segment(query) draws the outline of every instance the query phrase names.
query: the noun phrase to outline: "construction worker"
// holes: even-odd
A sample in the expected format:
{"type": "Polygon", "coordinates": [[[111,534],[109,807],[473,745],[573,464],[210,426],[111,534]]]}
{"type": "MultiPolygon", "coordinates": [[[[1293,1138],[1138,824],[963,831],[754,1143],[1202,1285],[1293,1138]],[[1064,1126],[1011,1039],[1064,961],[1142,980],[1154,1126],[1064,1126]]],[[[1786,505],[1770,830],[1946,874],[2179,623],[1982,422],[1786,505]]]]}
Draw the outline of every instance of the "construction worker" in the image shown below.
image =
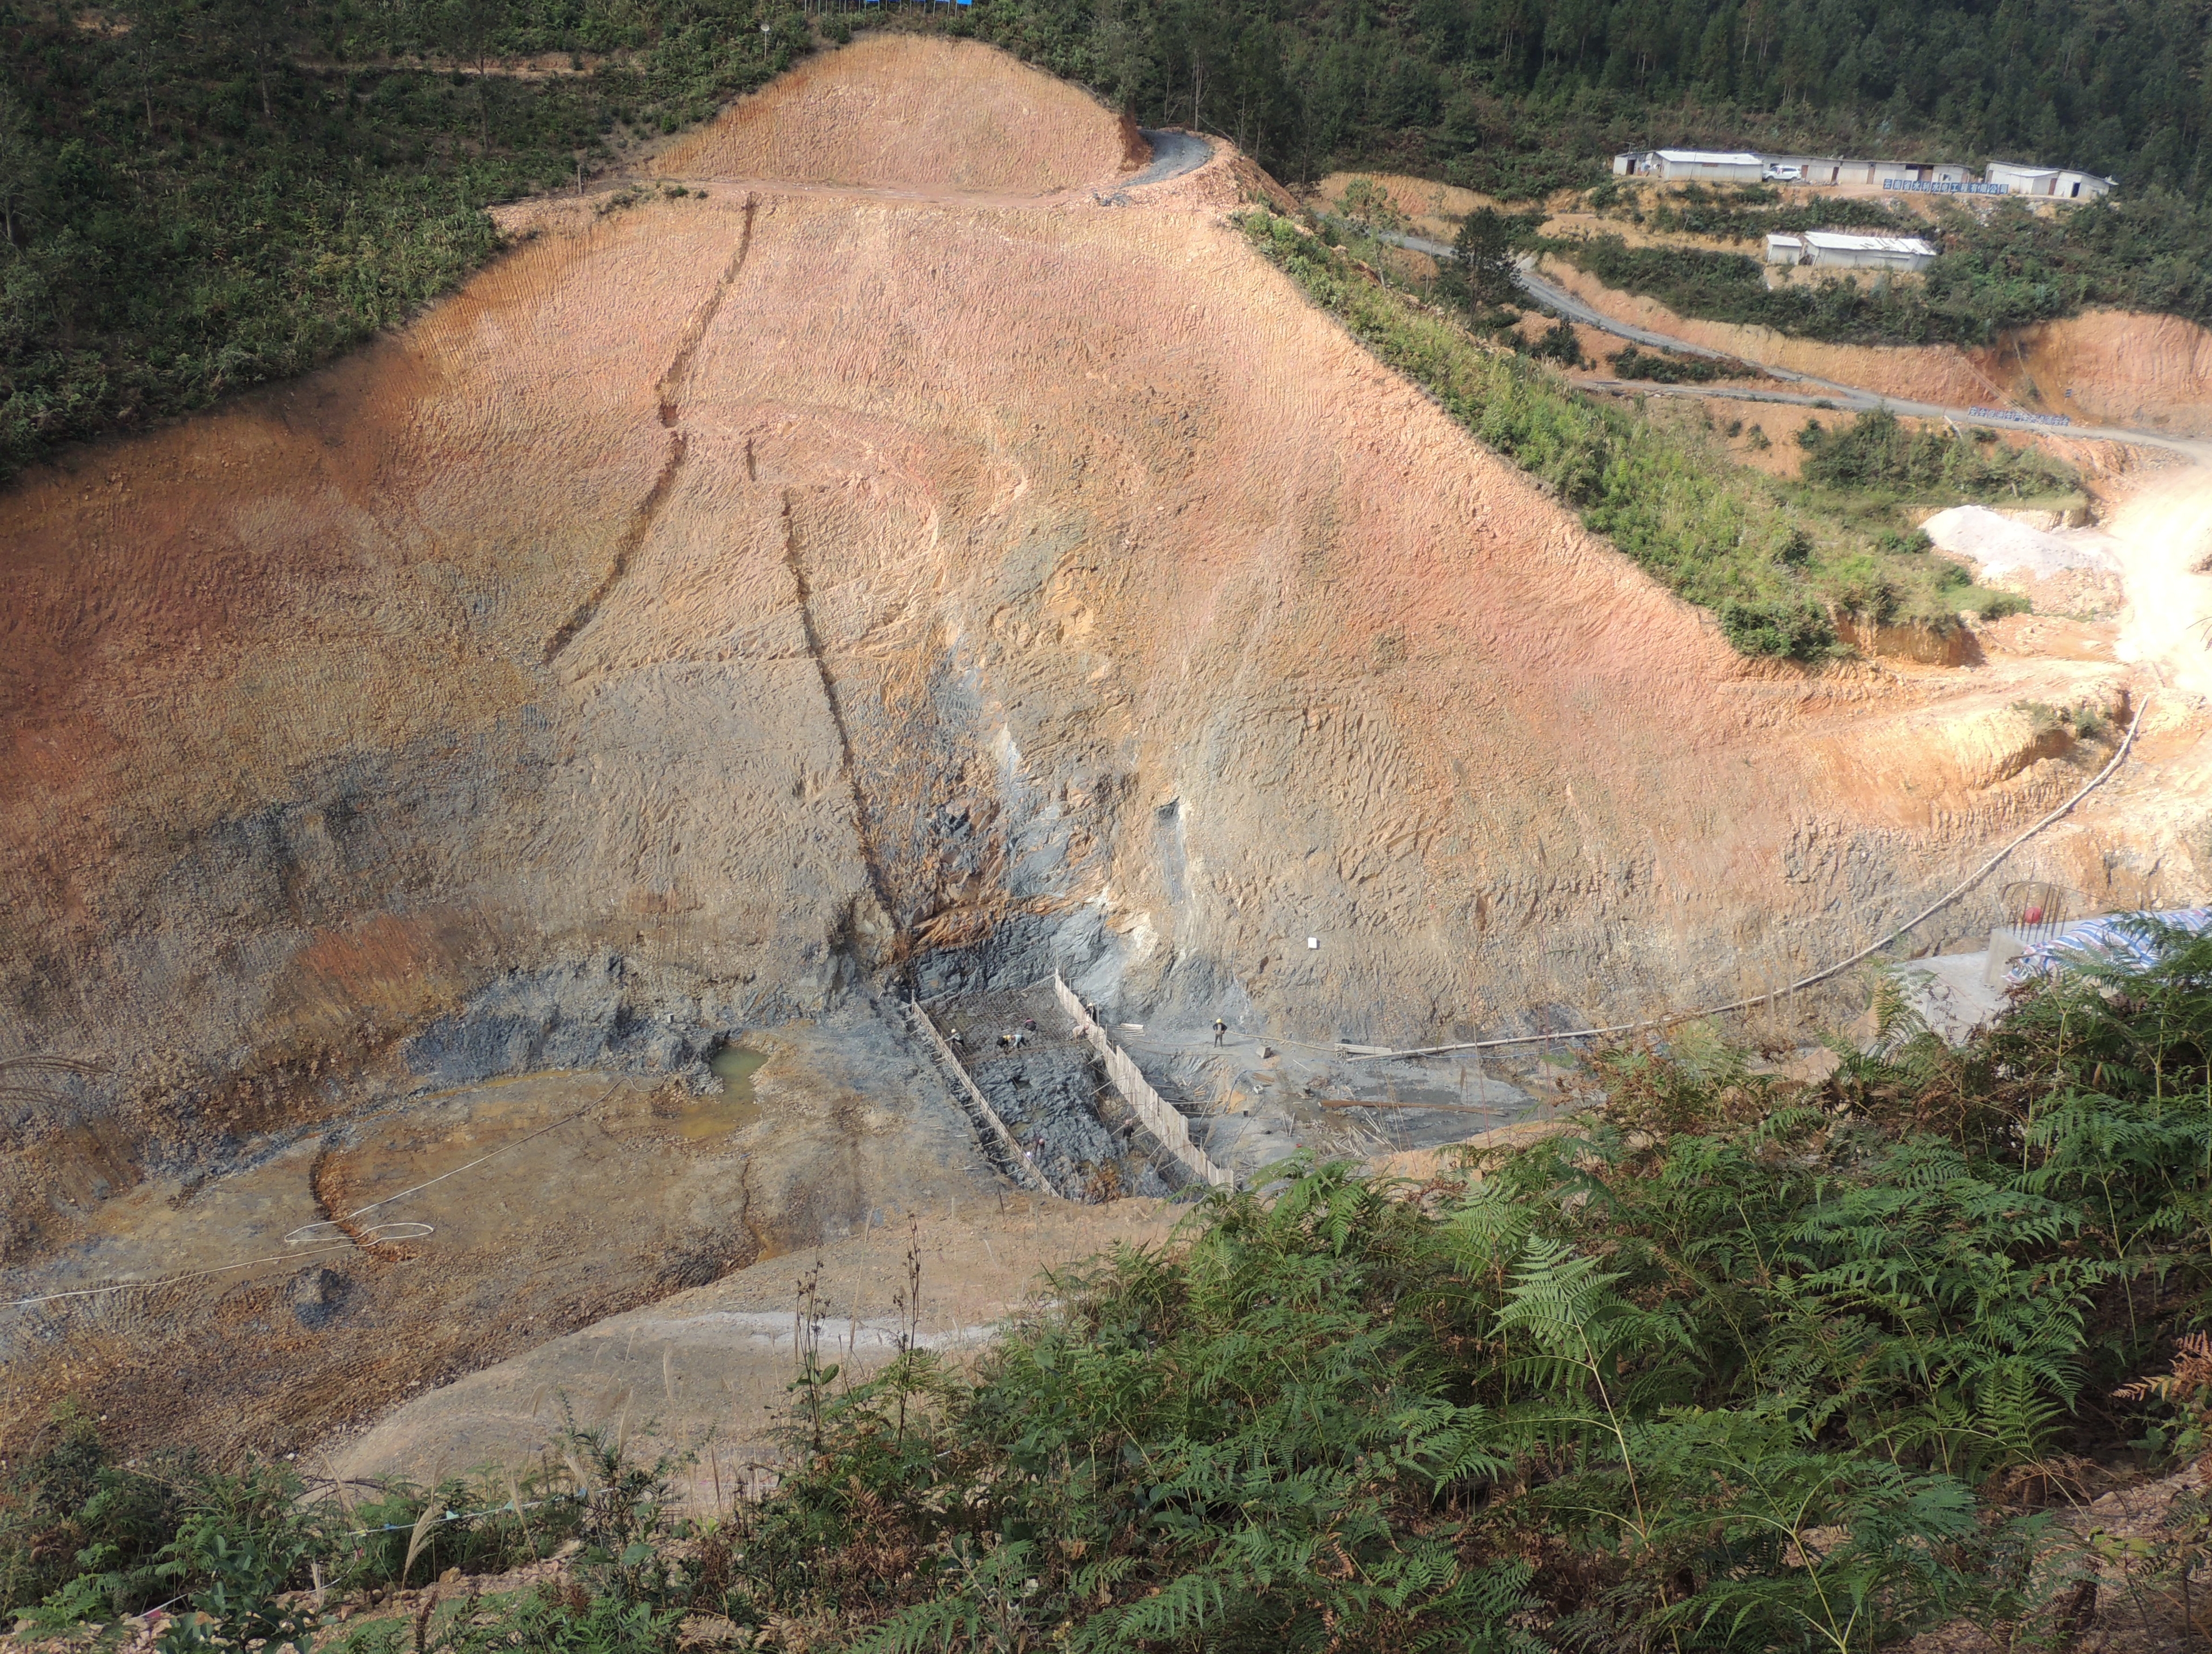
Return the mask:
{"type": "Polygon", "coordinates": [[[1217,1016],[1212,1024],[1214,1037],[1213,1043],[1218,1049],[1224,1044],[1227,1025],[1224,1020],[1217,1016]]]}

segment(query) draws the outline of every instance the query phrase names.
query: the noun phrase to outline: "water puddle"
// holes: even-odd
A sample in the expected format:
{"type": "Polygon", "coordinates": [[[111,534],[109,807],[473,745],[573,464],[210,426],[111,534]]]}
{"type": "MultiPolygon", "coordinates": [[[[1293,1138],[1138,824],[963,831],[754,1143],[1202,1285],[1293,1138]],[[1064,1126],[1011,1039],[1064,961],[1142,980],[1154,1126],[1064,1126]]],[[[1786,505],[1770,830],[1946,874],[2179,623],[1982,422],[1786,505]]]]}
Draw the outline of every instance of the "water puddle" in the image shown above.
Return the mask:
{"type": "Polygon", "coordinates": [[[722,1083],[720,1094],[690,1100],[671,1123],[679,1136],[689,1142],[708,1141],[740,1129],[760,1119],[761,1110],[756,1099],[753,1076],[769,1061],[769,1055],[734,1043],[724,1043],[709,1060],[709,1066],[722,1083]]]}

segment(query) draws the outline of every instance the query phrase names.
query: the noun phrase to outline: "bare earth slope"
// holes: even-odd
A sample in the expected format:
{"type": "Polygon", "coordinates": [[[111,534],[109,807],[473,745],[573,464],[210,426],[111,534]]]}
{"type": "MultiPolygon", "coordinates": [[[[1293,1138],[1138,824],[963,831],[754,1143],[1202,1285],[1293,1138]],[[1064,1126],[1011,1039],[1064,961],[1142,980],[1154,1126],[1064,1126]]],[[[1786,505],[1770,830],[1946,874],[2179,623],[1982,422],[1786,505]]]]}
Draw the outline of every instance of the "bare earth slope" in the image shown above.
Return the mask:
{"type": "Polygon", "coordinates": [[[1144,145],[1132,127],[1074,87],[1030,70],[1006,55],[979,44],[892,34],[866,37],[842,52],[816,57],[664,153],[656,169],[662,176],[749,179],[1033,196],[1108,179],[1144,160],[1144,145]]]}
{"type": "MultiPolygon", "coordinates": [[[[707,1081],[702,1061],[720,1036],[853,1007],[859,989],[1029,982],[1056,968],[1123,1016],[1230,1017],[1297,1037],[1411,1041],[1734,993],[1849,950],[2075,787],[2102,753],[2064,751],[2009,704],[2121,700],[2122,667],[2083,660],[1968,680],[1755,665],[1359,348],[1249,251],[1222,212],[1257,180],[1226,154],[1190,177],[1097,198],[1124,173],[1118,128],[1085,98],[981,48],[903,40],[833,54],[743,106],[681,159],[686,177],[791,167],[832,184],[748,182],[602,214],[579,202],[525,211],[536,236],[414,327],[320,376],[162,434],[82,453],[0,495],[1,1047],[12,1149],[0,1166],[0,1265],[52,1279],[88,1260],[102,1203],[152,1178],[197,1182],[373,1108],[506,1076],[569,1068],[707,1081]],[[930,74],[1036,119],[1009,143],[978,128],[933,150],[930,74]],[[846,109],[866,108],[912,143],[855,144],[846,109]]],[[[906,1046],[821,1106],[915,1110],[913,1183],[957,1187],[950,1105],[906,1046]]],[[[2196,825],[2103,835],[2038,843],[2072,884],[2145,857],[2188,870],[2196,825]]],[[[890,1155],[839,1172],[828,1208],[789,1198],[766,1243],[790,1248],[848,1225],[903,1175],[890,1155]]]]}

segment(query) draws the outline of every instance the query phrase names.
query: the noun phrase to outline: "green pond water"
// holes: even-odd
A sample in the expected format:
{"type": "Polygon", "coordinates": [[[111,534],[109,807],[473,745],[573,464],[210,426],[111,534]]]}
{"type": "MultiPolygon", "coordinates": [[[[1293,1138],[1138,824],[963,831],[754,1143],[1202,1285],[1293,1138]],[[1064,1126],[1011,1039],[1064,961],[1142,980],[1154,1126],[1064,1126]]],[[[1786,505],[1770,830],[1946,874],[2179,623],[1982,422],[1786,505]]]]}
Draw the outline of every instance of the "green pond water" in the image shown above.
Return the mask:
{"type": "Polygon", "coordinates": [[[736,1044],[726,1044],[711,1057],[709,1066],[722,1081],[724,1101],[749,1104],[754,1096],[752,1075],[768,1061],[768,1055],[736,1044]]]}
{"type": "Polygon", "coordinates": [[[735,1043],[726,1043],[709,1059],[709,1066],[721,1081],[721,1093],[693,1099],[674,1122],[678,1134],[688,1140],[704,1140],[734,1132],[758,1120],[761,1112],[755,1094],[753,1076],[769,1060],[768,1055],[735,1043]]]}

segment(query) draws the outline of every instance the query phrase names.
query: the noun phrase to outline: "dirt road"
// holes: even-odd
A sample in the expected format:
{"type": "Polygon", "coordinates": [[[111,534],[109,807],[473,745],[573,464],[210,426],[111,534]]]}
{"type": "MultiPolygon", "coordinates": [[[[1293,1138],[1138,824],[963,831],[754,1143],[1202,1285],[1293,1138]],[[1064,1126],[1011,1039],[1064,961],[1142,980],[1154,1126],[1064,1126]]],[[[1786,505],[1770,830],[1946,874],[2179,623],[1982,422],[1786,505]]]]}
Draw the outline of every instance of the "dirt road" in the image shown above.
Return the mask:
{"type": "MultiPolygon", "coordinates": [[[[1893,413],[1980,423],[2002,423],[2060,429],[2069,438],[2157,447],[2184,455],[2200,463],[2212,463],[2212,444],[2125,428],[2077,425],[2048,428],[2029,420],[1994,418],[1987,412],[1903,398],[1750,360],[1761,373],[1778,380],[1808,387],[1795,393],[1700,386],[1663,386],[1644,381],[1589,379],[1576,381],[1585,388],[1833,407],[1856,411],[1886,409],[1893,413]]],[[[1516,282],[1534,303],[1552,313],[1639,344],[1717,361],[1748,360],[1674,336],[1620,321],[1536,274],[1532,261],[1524,261],[1516,272],[1516,282]]],[[[1434,239],[1390,232],[1376,232],[1377,239],[1439,258],[1452,257],[1453,248],[1434,239]]]]}

